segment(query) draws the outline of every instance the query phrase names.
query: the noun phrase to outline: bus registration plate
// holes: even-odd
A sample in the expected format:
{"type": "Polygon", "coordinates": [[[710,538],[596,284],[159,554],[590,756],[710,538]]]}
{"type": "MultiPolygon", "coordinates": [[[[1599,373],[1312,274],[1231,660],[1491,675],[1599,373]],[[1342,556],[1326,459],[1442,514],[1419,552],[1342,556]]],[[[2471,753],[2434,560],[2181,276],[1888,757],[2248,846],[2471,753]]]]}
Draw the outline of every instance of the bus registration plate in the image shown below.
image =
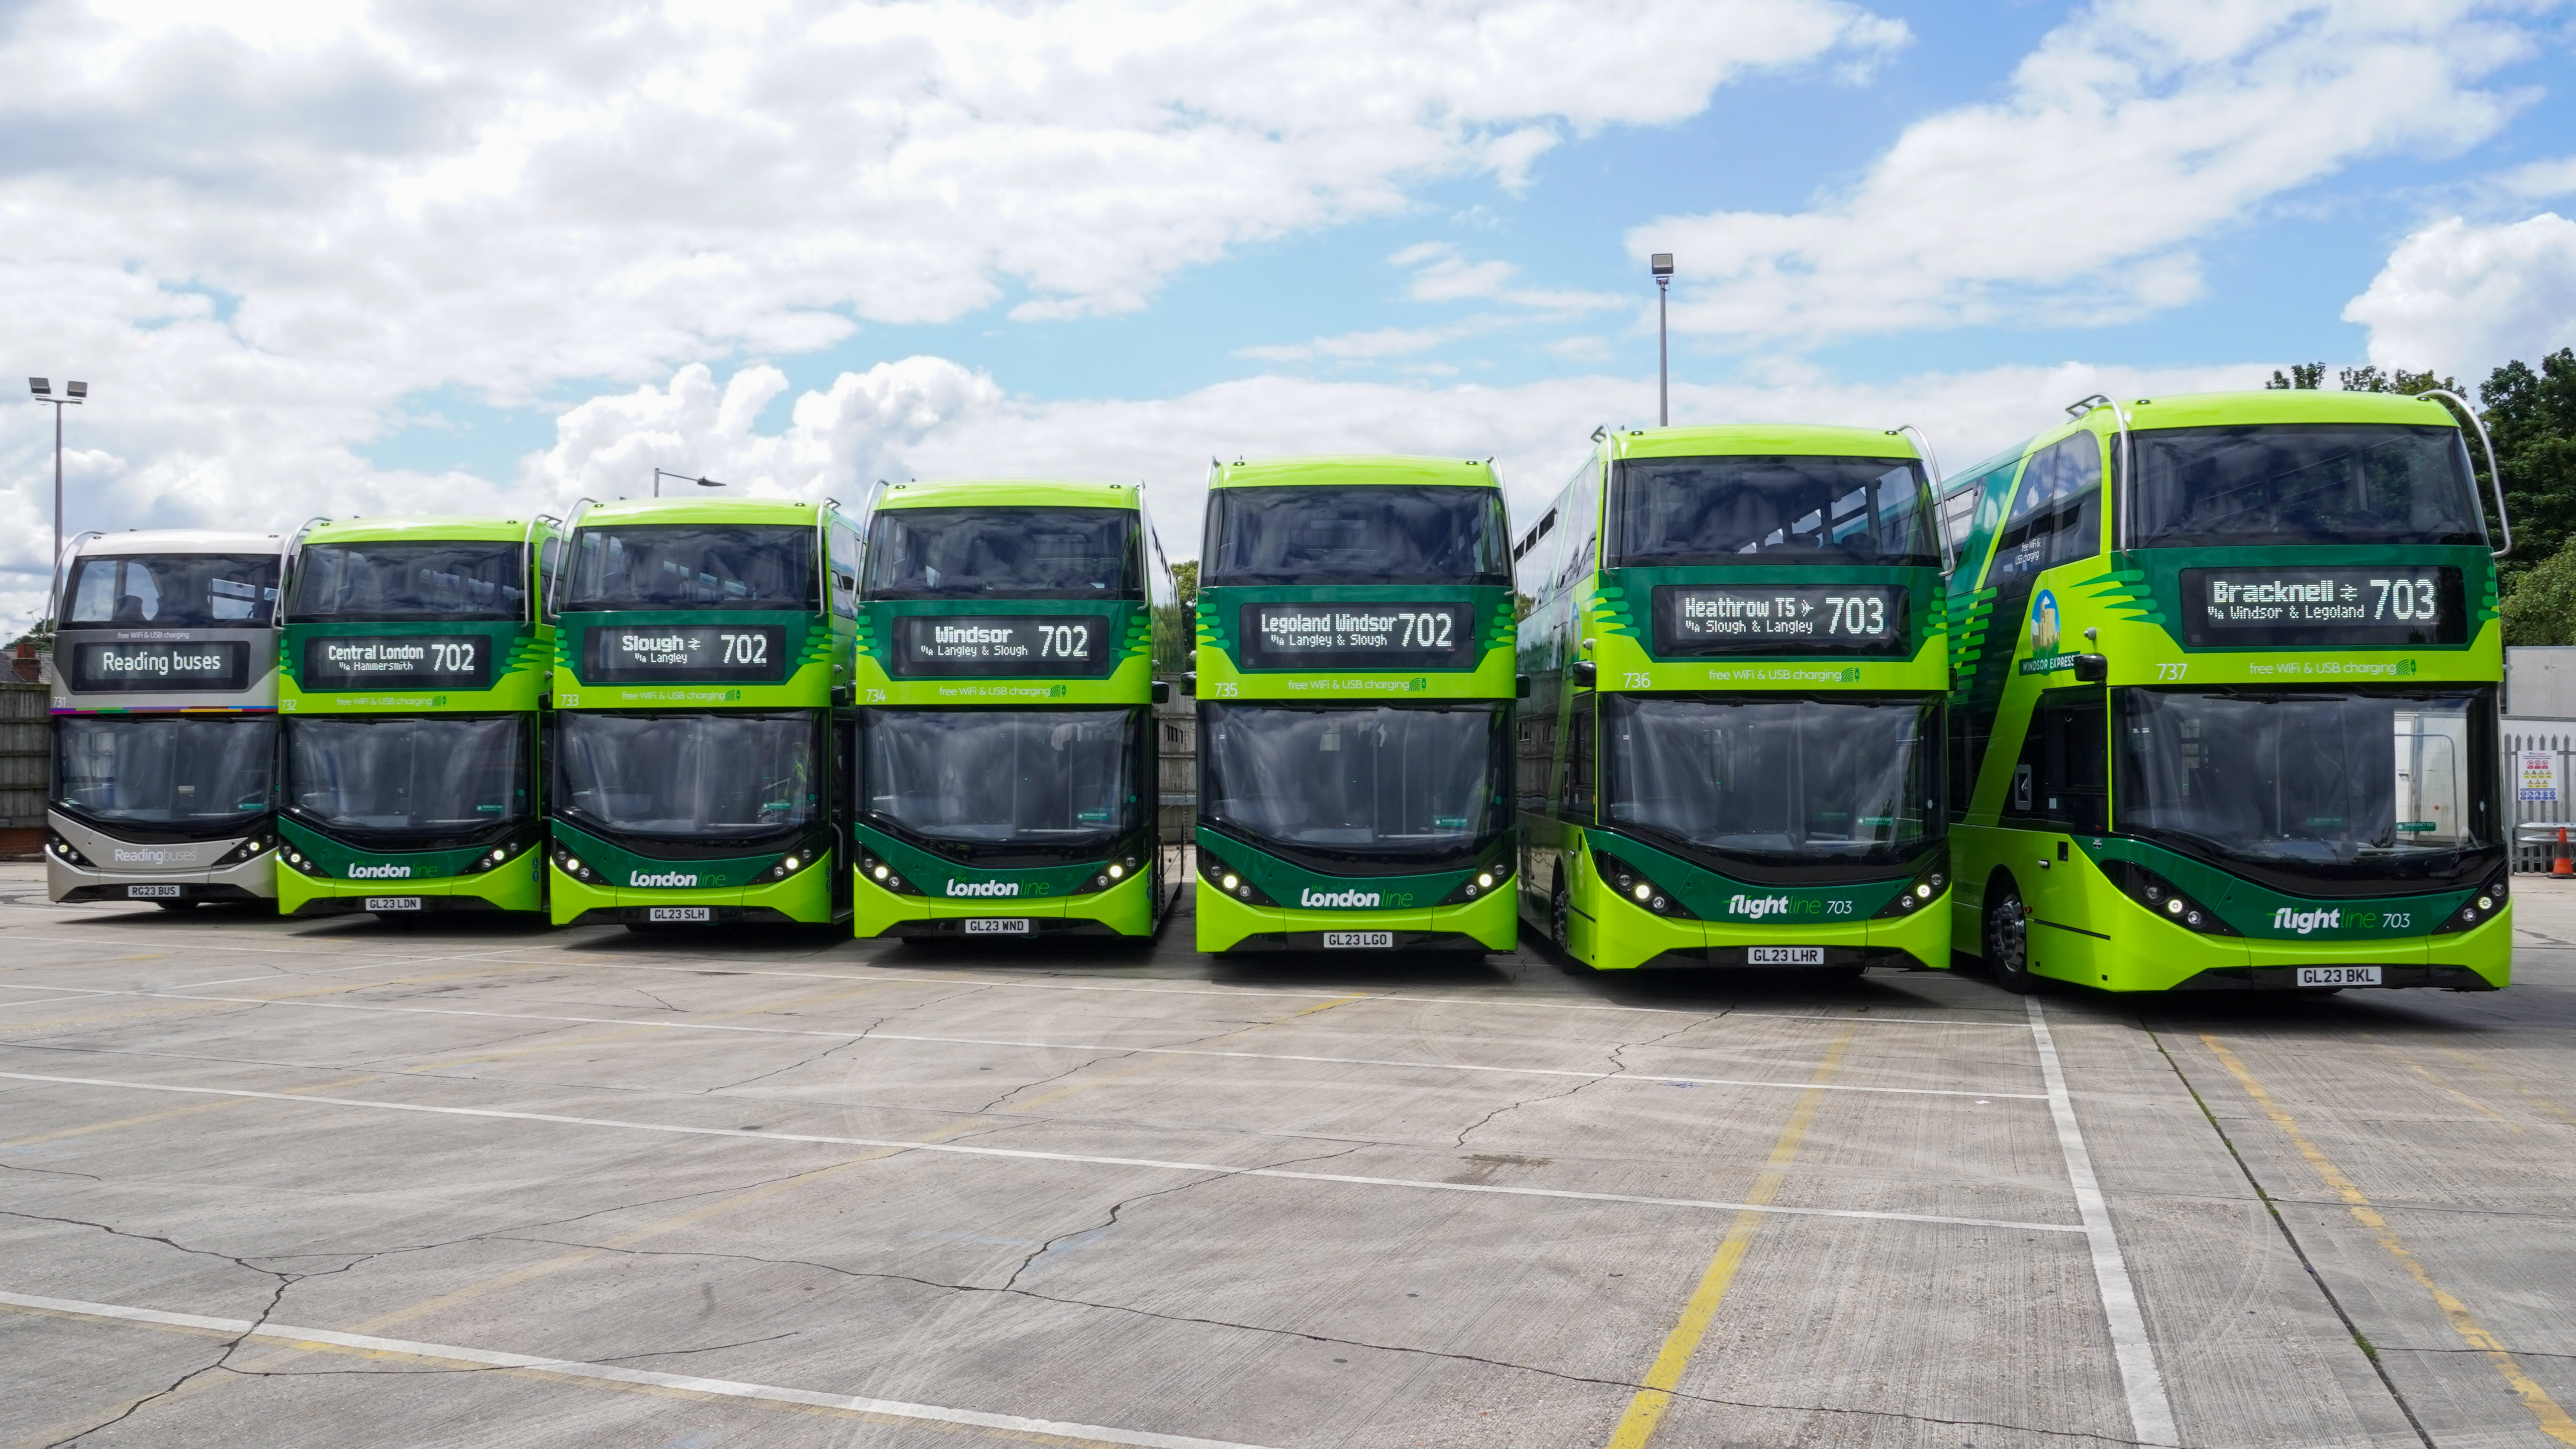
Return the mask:
{"type": "Polygon", "coordinates": [[[694,922],[703,923],[711,921],[711,908],[702,906],[690,907],[649,907],[649,922],[694,922]]]}
{"type": "Polygon", "coordinates": [[[1825,964],[1824,948],[1819,946],[1747,946],[1747,964],[1752,965],[1796,965],[1819,966],[1825,964]]]}
{"type": "Polygon", "coordinates": [[[1394,945],[1393,933],[1389,931],[1328,931],[1323,934],[1323,946],[1328,949],[1392,949],[1394,945]]]}
{"type": "Polygon", "coordinates": [[[182,897],[182,887],[175,885],[130,885],[127,889],[127,897],[131,899],[177,899],[182,897]]]}
{"type": "Polygon", "coordinates": [[[1031,922],[1029,918],[969,917],[964,920],[964,934],[989,934],[1026,935],[1031,933],[1031,922]]]}
{"type": "Polygon", "coordinates": [[[398,896],[394,897],[365,897],[363,907],[367,912],[419,911],[423,908],[422,898],[413,896],[398,896]]]}
{"type": "Polygon", "coordinates": [[[2296,984],[2301,987],[2378,986],[2382,984],[2382,968],[2374,965],[2364,966],[2336,966],[2300,967],[2296,969],[2296,984]]]}

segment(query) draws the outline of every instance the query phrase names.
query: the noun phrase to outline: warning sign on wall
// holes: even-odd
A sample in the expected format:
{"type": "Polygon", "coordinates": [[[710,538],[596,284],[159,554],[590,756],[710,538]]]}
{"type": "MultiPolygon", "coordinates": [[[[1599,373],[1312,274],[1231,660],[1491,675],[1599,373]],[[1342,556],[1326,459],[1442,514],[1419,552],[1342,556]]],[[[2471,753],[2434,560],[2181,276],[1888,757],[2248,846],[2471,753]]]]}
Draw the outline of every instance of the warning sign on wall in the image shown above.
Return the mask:
{"type": "Polygon", "coordinates": [[[2520,753],[2519,779],[2517,800],[2554,802],[2559,799],[2556,771],[2557,760],[2555,752],[2546,750],[2525,750],[2520,753]]]}

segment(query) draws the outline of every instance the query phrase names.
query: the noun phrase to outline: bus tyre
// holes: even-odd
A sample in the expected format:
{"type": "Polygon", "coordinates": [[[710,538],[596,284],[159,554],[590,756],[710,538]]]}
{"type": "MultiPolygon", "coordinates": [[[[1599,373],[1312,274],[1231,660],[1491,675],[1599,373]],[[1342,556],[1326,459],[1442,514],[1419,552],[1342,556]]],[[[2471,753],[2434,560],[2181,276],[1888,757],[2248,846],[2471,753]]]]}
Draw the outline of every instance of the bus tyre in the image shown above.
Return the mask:
{"type": "Polygon", "coordinates": [[[2028,910],[2010,876],[1998,876],[1987,892],[1984,926],[1985,960],[1995,983],[2011,992],[2026,994],[2036,989],[2037,980],[2028,967],[2028,910]]]}

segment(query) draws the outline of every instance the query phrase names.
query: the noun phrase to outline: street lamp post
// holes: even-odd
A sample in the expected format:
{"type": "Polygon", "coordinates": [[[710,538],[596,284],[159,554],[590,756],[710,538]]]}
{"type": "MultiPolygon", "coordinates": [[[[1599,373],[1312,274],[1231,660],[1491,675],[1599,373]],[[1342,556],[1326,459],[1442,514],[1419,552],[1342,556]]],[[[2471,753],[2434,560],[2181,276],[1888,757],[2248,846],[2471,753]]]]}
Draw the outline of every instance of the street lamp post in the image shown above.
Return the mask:
{"type": "Polygon", "coordinates": [[[1650,257],[1650,269],[1658,287],[1659,426],[1669,426],[1668,345],[1668,298],[1670,281],[1674,271],[1673,254],[1656,253],[1650,257]]]}
{"type": "Polygon", "coordinates": [[[660,482],[666,477],[692,482],[701,487],[720,488],[728,485],[702,476],[691,479],[690,475],[658,469],[654,469],[653,496],[658,498],[660,482]]]}
{"type": "Polygon", "coordinates": [[[42,377],[29,377],[31,392],[37,402],[54,404],[56,411],[54,466],[53,551],[47,565],[48,578],[59,564],[62,544],[63,490],[62,447],[63,443],[62,408],[69,405],[82,405],[86,400],[89,391],[86,382],[74,380],[66,381],[64,394],[57,396],[52,392],[49,379],[42,377]]]}

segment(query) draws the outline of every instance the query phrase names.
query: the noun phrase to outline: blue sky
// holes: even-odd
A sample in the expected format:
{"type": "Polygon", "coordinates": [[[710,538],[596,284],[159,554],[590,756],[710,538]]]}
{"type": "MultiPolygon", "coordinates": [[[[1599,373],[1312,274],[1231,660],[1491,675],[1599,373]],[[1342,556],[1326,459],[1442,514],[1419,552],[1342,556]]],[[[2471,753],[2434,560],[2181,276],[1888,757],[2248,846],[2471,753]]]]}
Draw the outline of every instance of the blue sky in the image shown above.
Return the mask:
{"type": "MultiPolygon", "coordinates": [[[[1645,250],[1676,251],[1674,373],[1679,417],[1925,422],[1966,455],[2051,414],[2067,388],[2240,386],[2291,360],[2427,364],[2468,377],[2576,336],[2576,103],[2567,95],[2576,13],[2553,3],[1848,4],[1841,0],[1248,0],[1225,8],[1114,0],[636,4],[607,30],[559,30],[550,15],[251,4],[206,17],[136,3],[19,11],[0,44],[18,122],[78,141],[3,169],[23,371],[91,377],[99,400],[75,421],[73,526],[291,522],[310,513],[535,506],[641,488],[654,465],[719,475],[754,493],[847,495],[873,475],[1025,471],[1146,478],[1184,531],[1211,451],[1488,451],[1526,481],[1558,476],[1594,420],[1649,418],[1655,340],[1645,250]]],[[[0,417],[0,616],[28,613],[50,498],[50,440],[30,413],[0,417]]]]}

